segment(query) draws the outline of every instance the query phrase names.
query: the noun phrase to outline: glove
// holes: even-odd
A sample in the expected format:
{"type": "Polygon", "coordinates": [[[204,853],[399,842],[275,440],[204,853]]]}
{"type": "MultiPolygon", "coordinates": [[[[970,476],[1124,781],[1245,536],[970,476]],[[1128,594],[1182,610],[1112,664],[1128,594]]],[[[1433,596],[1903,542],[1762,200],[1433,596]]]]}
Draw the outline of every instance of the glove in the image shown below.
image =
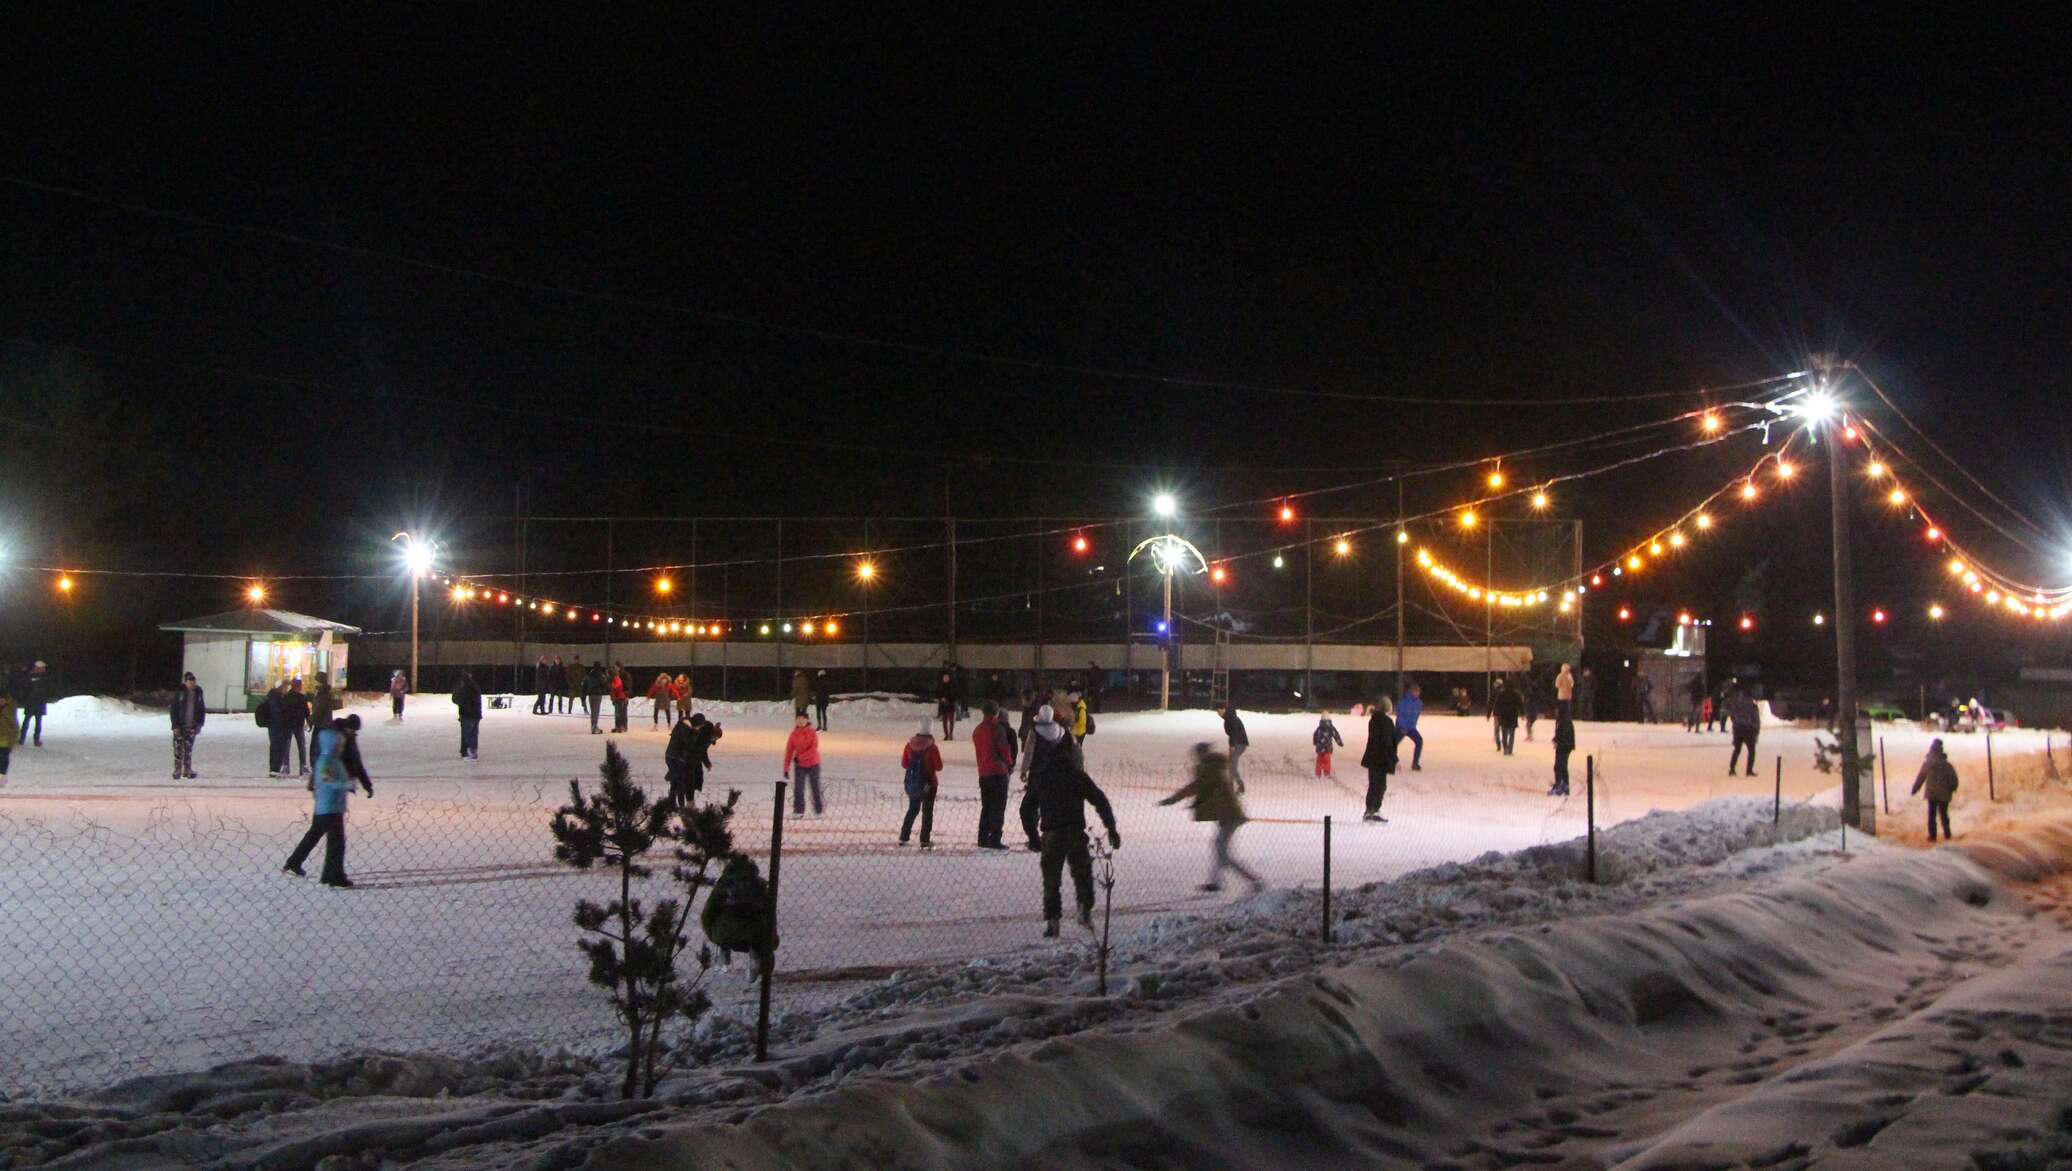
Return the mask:
{"type": "Polygon", "coordinates": [[[1119,849],[1121,842],[1120,832],[1111,828],[1107,834],[1111,849],[1119,849]]]}
{"type": "Polygon", "coordinates": [[[363,788],[366,796],[370,798],[374,796],[374,790],[371,783],[364,783],[363,788]]]}

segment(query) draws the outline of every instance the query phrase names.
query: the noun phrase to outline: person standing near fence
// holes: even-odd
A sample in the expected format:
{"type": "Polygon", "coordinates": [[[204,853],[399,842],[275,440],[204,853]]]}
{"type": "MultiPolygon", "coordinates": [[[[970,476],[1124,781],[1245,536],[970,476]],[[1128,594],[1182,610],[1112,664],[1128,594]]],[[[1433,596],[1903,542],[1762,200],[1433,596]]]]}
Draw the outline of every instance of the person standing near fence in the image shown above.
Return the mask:
{"type": "MultiPolygon", "coordinates": [[[[307,876],[301,866],[320,839],[324,841],[326,849],[320,880],[326,886],[347,889],[354,885],[345,874],[345,818],[348,796],[353,779],[343,759],[346,734],[334,726],[319,730],[316,746],[316,763],[312,780],[314,795],[313,814],[310,827],[282,867],[284,872],[300,877],[307,876]]],[[[366,784],[367,796],[372,797],[372,784],[366,784]]]]}
{"type": "Polygon", "coordinates": [[[283,699],[287,685],[284,679],[267,691],[254,712],[254,722],[265,728],[268,736],[268,774],[270,778],[288,777],[287,759],[288,733],[283,699]]]}
{"type": "MultiPolygon", "coordinates": [[[[1222,890],[1221,877],[1226,869],[1234,871],[1249,883],[1252,893],[1257,894],[1265,888],[1264,879],[1235,859],[1230,849],[1235,833],[1247,819],[1228,774],[1226,756],[1213,751],[1209,742],[1195,744],[1192,751],[1193,776],[1188,784],[1159,803],[1163,806],[1190,799],[1194,821],[1216,823],[1209,879],[1197,889],[1208,894],[1222,890]]],[[[1329,752],[1319,754],[1328,760],[1329,752]]]]}
{"type": "Polygon", "coordinates": [[[920,849],[932,849],[933,809],[938,790],[938,775],[944,765],[939,748],[935,743],[929,722],[923,719],[919,732],[902,748],[901,764],[904,774],[904,788],[908,802],[897,845],[907,846],[917,815],[920,820],[920,849]]]}
{"type": "Polygon", "coordinates": [[[979,778],[981,805],[976,843],[980,849],[999,851],[1007,850],[1004,841],[1004,816],[1009,784],[1018,753],[1016,734],[1007,725],[997,703],[988,699],[982,706],[983,718],[971,735],[979,778]]]}
{"type": "Polygon", "coordinates": [[[468,670],[463,669],[459,682],[451,697],[456,708],[460,729],[460,757],[466,760],[479,760],[479,730],[483,714],[481,689],[468,670]]]}
{"type": "Polygon", "coordinates": [[[1379,697],[1370,710],[1367,738],[1361,762],[1369,777],[1362,820],[1367,822],[1384,823],[1388,820],[1380,814],[1380,810],[1387,791],[1388,777],[1395,769],[1398,759],[1396,724],[1387,697],[1379,697]]]}
{"type": "Polygon", "coordinates": [[[1570,791],[1569,784],[1569,759],[1576,745],[1574,722],[1567,704],[1562,704],[1557,708],[1553,740],[1554,754],[1554,780],[1548,794],[1552,796],[1568,796],[1570,791]]]}
{"type": "Polygon", "coordinates": [[[1228,746],[1230,775],[1236,791],[1241,794],[1245,791],[1245,783],[1241,773],[1240,760],[1250,745],[1245,726],[1238,713],[1234,700],[1226,700],[1222,713],[1223,724],[1228,746]]]}
{"type": "Polygon", "coordinates": [[[1334,745],[1343,747],[1344,743],[1342,736],[1334,726],[1328,712],[1320,715],[1319,723],[1313,732],[1312,740],[1316,756],[1315,763],[1315,776],[1321,778],[1333,776],[1332,759],[1334,745]]]}
{"type": "Polygon", "coordinates": [[[535,701],[530,712],[536,715],[544,714],[548,696],[548,687],[551,676],[551,665],[547,656],[542,653],[535,665],[534,672],[535,701]]]}
{"type": "Polygon", "coordinates": [[[672,696],[674,700],[678,719],[686,718],[690,713],[690,707],[693,696],[692,682],[687,673],[679,673],[673,681],[672,696]]]}
{"type": "Polygon", "coordinates": [[[1062,871],[1071,870],[1079,924],[1091,931],[1095,889],[1083,806],[1093,804],[1106,830],[1111,849],[1119,849],[1121,839],[1109,800],[1083,769],[1076,749],[1052,752],[1030,780],[1029,790],[1036,803],[1031,827],[1038,831],[1046,938],[1058,936],[1062,907],[1062,871]]]}
{"type": "Polygon", "coordinates": [[[1928,807],[1928,841],[1937,842],[1937,825],[1940,818],[1942,838],[1954,840],[1949,818],[1949,807],[1959,784],[1957,773],[1945,753],[1942,739],[1936,738],[1931,744],[1910,793],[1925,793],[1928,807]]]}
{"type": "MultiPolygon", "coordinates": [[[[279,714],[284,717],[287,735],[292,741],[296,750],[296,776],[307,776],[311,774],[308,737],[310,733],[310,720],[312,709],[300,678],[291,679],[287,690],[283,695],[279,714]]],[[[282,756],[282,764],[285,771],[286,755],[284,750],[282,756]]]]}
{"type": "Polygon", "coordinates": [[[789,780],[795,764],[798,775],[792,791],[794,816],[804,815],[807,791],[810,786],[813,814],[819,817],[824,811],[821,777],[821,760],[817,730],[803,712],[795,716],[795,725],[788,737],[783,756],[782,775],[789,780]]]}
{"type": "Polygon", "coordinates": [[[1745,746],[1747,753],[1746,776],[1755,776],[1754,766],[1761,723],[1759,708],[1745,687],[1738,689],[1729,706],[1729,715],[1732,727],[1732,752],[1728,774],[1733,776],[1745,746]]]}
{"type": "Polygon", "coordinates": [[[588,714],[591,734],[604,734],[600,724],[605,687],[602,660],[589,665],[583,673],[580,683],[582,705],[588,714]]]}
{"type": "Polygon", "coordinates": [[[679,720],[672,732],[665,750],[665,763],[670,790],[670,801],[679,806],[687,806],[702,789],[706,772],[713,766],[709,754],[711,745],[720,738],[721,731],[719,725],[709,723],[701,712],[686,716],[679,706],[679,720]]]}
{"type": "Polygon", "coordinates": [[[1412,771],[1421,771],[1421,757],[1423,739],[1417,727],[1423,708],[1420,685],[1413,680],[1407,686],[1396,713],[1396,740],[1409,739],[1413,744],[1413,759],[1410,766],[1412,771]]]}
{"type": "Polygon", "coordinates": [[[587,675],[583,664],[579,655],[571,657],[563,677],[562,711],[567,712],[572,710],[580,715],[583,707],[582,697],[587,675]]]}
{"type": "Polygon", "coordinates": [[[630,692],[627,674],[622,664],[614,663],[609,673],[608,690],[613,708],[613,733],[623,734],[628,732],[628,706],[630,702],[630,692]]]}
{"type": "Polygon", "coordinates": [[[196,779],[192,761],[194,743],[206,720],[206,707],[204,697],[195,675],[188,671],[170,706],[170,719],[174,751],[172,779],[196,779]]]}
{"type": "Polygon", "coordinates": [[[961,697],[954,668],[946,667],[940,674],[937,691],[937,715],[943,727],[943,738],[946,743],[954,740],[954,729],[958,714],[961,697]]]}
{"type": "Polygon", "coordinates": [[[816,727],[816,731],[828,731],[828,712],[831,700],[831,683],[825,669],[821,669],[816,672],[814,680],[813,695],[816,727]]]}
{"type": "Polygon", "coordinates": [[[1498,747],[1505,756],[1513,755],[1517,730],[1524,703],[1520,690],[1516,687],[1499,685],[1491,712],[1495,724],[1498,747]]]}

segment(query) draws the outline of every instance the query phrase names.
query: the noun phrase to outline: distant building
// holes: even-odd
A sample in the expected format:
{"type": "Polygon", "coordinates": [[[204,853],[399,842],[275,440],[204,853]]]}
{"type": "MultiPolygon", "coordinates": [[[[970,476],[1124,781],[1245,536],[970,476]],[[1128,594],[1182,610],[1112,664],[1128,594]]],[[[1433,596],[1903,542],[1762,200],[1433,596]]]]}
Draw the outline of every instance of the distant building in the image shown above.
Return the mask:
{"type": "Polygon", "coordinates": [[[282,679],[300,677],[311,687],[317,672],[326,672],[333,687],[343,691],[347,685],[348,651],[346,638],[363,633],[358,627],[279,609],[242,609],[161,625],[159,629],[184,635],[183,670],[195,674],[211,710],[246,711],[256,706],[258,699],[282,679]]]}

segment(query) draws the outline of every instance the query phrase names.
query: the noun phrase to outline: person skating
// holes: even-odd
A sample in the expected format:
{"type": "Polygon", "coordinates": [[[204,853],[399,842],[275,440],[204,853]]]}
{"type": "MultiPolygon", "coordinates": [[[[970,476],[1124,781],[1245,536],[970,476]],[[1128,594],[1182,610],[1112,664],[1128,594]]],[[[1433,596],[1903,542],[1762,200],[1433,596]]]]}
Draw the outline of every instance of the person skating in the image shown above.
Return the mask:
{"type": "Polygon", "coordinates": [[[904,771],[904,788],[908,802],[898,841],[900,847],[908,844],[917,816],[920,820],[920,849],[932,849],[933,808],[938,790],[938,776],[943,766],[940,750],[935,743],[929,722],[924,719],[917,734],[902,747],[901,766],[904,771]]]}
{"type": "Polygon", "coordinates": [[[1656,717],[1652,697],[1654,689],[1654,682],[1649,676],[1642,674],[1635,685],[1639,722],[1644,724],[1656,722],[1656,717]]]}
{"type": "Polygon", "coordinates": [[[1560,666],[1555,680],[1556,708],[1557,718],[1564,714],[1575,715],[1574,702],[1576,687],[1576,680],[1568,663],[1564,662],[1560,666]]]}
{"type": "Polygon", "coordinates": [[[1456,686],[1452,690],[1453,709],[1457,717],[1464,718],[1471,714],[1471,699],[1465,686],[1456,686]]]}
{"type": "Polygon", "coordinates": [[[782,762],[782,775],[789,780],[796,765],[797,777],[792,790],[792,811],[795,816],[804,815],[807,792],[810,787],[812,809],[815,816],[820,816],[824,811],[821,777],[821,760],[817,730],[804,712],[795,715],[794,726],[787,739],[782,762]]]}
{"type": "Polygon", "coordinates": [[[1595,702],[1597,691],[1597,681],[1593,671],[1586,666],[1582,671],[1576,685],[1577,717],[1586,720],[1596,719],[1595,702]]]}
{"type": "Polygon", "coordinates": [[[832,685],[825,669],[816,671],[813,689],[816,731],[828,731],[828,712],[832,697],[831,690],[832,685]]]}
{"type": "Polygon", "coordinates": [[[45,661],[36,659],[25,676],[16,699],[20,714],[20,724],[16,739],[18,744],[32,744],[36,747],[42,747],[41,736],[48,707],[49,691],[48,667],[45,661]],[[30,738],[33,724],[33,740],[30,738]]]}
{"type": "Polygon", "coordinates": [[[1068,710],[1071,714],[1070,730],[1076,743],[1083,745],[1087,735],[1093,726],[1088,702],[1082,693],[1075,689],[1068,692],[1067,698],[1068,710]]]}
{"type": "Polygon", "coordinates": [[[451,697],[456,708],[460,731],[460,755],[463,760],[479,760],[479,730],[483,715],[482,691],[468,670],[463,668],[459,682],[451,697]]]}
{"type": "Polygon", "coordinates": [[[1396,723],[1387,697],[1380,697],[1370,710],[1367,737],[1361,762],[1368,775],[1368,785],[1365,797],[1363,821],[1382,823],[1388,821],[1380,812],[1387,788],[1389,775],[1395,770],[1398,760],[1396,723]]]}
{"type": "Polygon", "coordinates": [[[203,693],[194,674],[187,671],[170,705],[170,719],[173,743],[173,779],[196,779],[192,761],[194,743],[206,720],[206,706],[203,693]]]}
{"type": "MultiPolygon", "coordinates": [[[[308,740],[312,708],[302,686],[301,678],[297,677],[290,680],[287,690],[283,693],[277,714],[286,725],[285,734],[294,744],[296,751],[296,776],[307,776],[311,774],[308,740]]],[[[284,773],[286,766],[286,755],[284,747],[281,761],[284,773]]]]}
{"type": "Polygon", "coordinates": [[[1728,773],[1733,776],[1744,746],[1747,752],[1746,776],[1755,776],[1754,767],[1761,724],[1760,710],[1745,688],[1738,688],[1729,706],[1728,714],[1731,722],[1733,747],[1728,773]]]}
{"type": "Polygon", "coordinates": [[[289,776],[287,764],[289,738],[283,707],[287,684],[282,680],[267,691],[254,711],[254,722],[266,730],[268,738],[268,775],[271,779],[289,776]]]}
{"type": "Polygon", "coordinates": [[[403,720],[405,705],[405,696],[410,691],[409,681],[401,670],[393,670],[389,681],[388,690],[391,698],[392,712],[391,723],[400,724],[403,720]]]}
{"type": "Polygon", "coordinates": [[[1094,900],[1093,874],[1083,807],[1091,802],[1106,830],[1111,849],[1119,849],[1121,841],[1110,801],[1082,768],[1078,751],[1060,727],[1057,739],[1066,743],[1050,753],[1030,779],[1029,793],[1034,802],[1033,814],[1025,814],[1025,821],[1038,837],[1046,937],[1057,937],[1062,908],[1061,873],[1069,868],[1073,880],[1079,923],[1091,931],[1094,900]]]}
{"type": "MultiPolygon", "coordinates": [[[[316,763],[311,783],[314,793],[313,814],[310,827],[282,867],[283,871],[299,877],[306,876],[302,864],[321,838],[327,847],[319,880],[326,886],[349,889],[353,884],[345,873],[345,817],[348,796],[354,779],[344,759],[347,736],[335,724],[319,730],[316,745],[316,763]]],[[[364,783],[367,796],[373,796],[371,783],[364,783]]]]}
{"type": "Polygon", "coordinates": [[[1708,692],[1702,673],[1691,676],[1686,688],[1689,706],[1685,719],[1685,728],[1688,733],[1696,733],[1699,728],[1708,692]]]}
{"type": "Polygon", "coordinates": [[[16,722],[17,710],[12,694],[13,688],[12,683],[0,677],[0,786],[6,785],[12,750],[17,746],[19,739],[19,728],[16,722]]]}
{"type": "Polygon", "coordinates": [[[795,716],[805,714],[809,711],[811,703],[811,684],[804,669],[796,669],[791,680],[791,699],[795,716]]]}
{"type": "Polygon", "coordinates": [[[622,664],[615,664],[611,669],[608,684],[608,692],[613,708],[613,733],[623,734],[629,731],[627,717],[630,694],[626,672],[622,664]]]}
{"type": "Polygon", "coordinates": [[[1517,686],[1520,700],[1527,742],[1534,740],[1534,729],[1543,701],[1543,695],[1538,680],[1531,672],[1527,672],[1521,678],[1517,686]]]}
{"type": "Polygon", "coordinates": [[[651,728],[667,723],[673,727],[672,709],[674,700],[674,684],[669,674],[666,671],[659,673],[646,692],[651,704],[651,728]]]}
{"type": "Polygon", "coordinates": [[[678,719],[686,718],[690,711],[693,694],[693,688],[691,680],[687,673],[679,673],[673,681],[672,692],[678,719]]]}
{"type": "Polygon", "coordinates": [[[564,711],[571,711],[580,716],[584,705],[582,698],[588,674],[579,656],[571,656],[564,678],[564,711]]]}
{"type": "Polygon", "coordinates": [[[981,805],[977,835],[978,848],[990,850],[1007,850],[1004,841],[1004,817],[1010,778],[1018,756],[1016,735],[1006,724],[998,706],[993,700],[986,700],[982,708],[982,719],[971,735],[979,781],[981,805]]]}
{"type": "Polygon", "coordinates": [[[1576,736],[1573,719],[1566,704],[1557,709],[1553,738],[1554,756],[1554,780],[1548,794],[1555,796],[1568,796],[1570,791],[1569,759],[1576,745],[1576,736]]]}
{"type": "Polygon", "coordinates": [[[547,656],[543,654],[536,662],[534,675],[535,701],[531,709],[532,714],[538,715],[545,714],[548,697],[548,688],[551,677],[551,664],[547,656]]]}
{"type": "Polygon", "coordinates": [[[665,749],[665,763],[671,801],[680,807],[687,806],[702,789],[706,773],[711,767],[710,748],[721,736],[720,725],[709,723],[702,712],[685,716],[679,707],[679,718],[665,749]]]}
{"type": "Polygon", "coordinates": [[[1931,744],[1910,793],[1925,793],[1928,807],[1928,841],[1937,842],[1937,826],[1939,817],[1943,839],[1954,839],[1949,818],[1949,807],[1959,784],[1957,773],[1945,754],[1942,740],[1938,737],[1931,744]]]}
{"type": "Polygon", "coordinates": [[[1246,786],[1240,768],[1241,758],[1249,747],[1249,741],[1245,726],[1233,701],[1226,701],[1222,711],[1223,727],[1226,735],[1230,775],[1236,791],[1241,794],[1245,792],[1246,786]]]}
{"type": "Polygon", "coordinates": [[[567,697],[571,691],[569,671],[566,662],[557,655],[552,662],[549,673],[549,691],[545,714],[560,714],[566,711],[567,697]]]}
{"type": "Polygon", "coordinates": [[[315,674],[315,684],[310,696],[310,726],[313,732],[321,729],[331,723],[341,709],[341,703],[330,683],[327,672],[320,671],[315,674]]]}
{"type": "Polygon", "coordinates": [[[591,734],[603,734],[600,721],[604,696],[606,689],[602,661],[591,663],[583,674],[580,684],[583,704],[588,714],[591,734]]]}
{"type": "Polygon", "coordinates": [[[941,672],[937,689],[937,716],[943,728],[943,741],[954,741],[954,729],[961,699],[954,669],[946,668],[941,672]]]}
{"type": "Polygon", "coordinates": [[[1193,747],[1193,777],[1187,785],[1161,801],[1160,805],[1171,805],[1183,800],[1190,800],[1193,817],[1197,822],[1213,822],[1217,828],[1212,850],[1212,862],[1208,880],[1198,888],[1204,892],[1220,892],[1222,874],[1226,869],[1234,871],[1248,882],[1254,895],[1265,888],[1264,880],[1233,857],[1230,848],[1234,835],[1247,819],[1229,776],[1227,758],[1204,741],[1193,747]]]}
{"type": "Polygon", "coordinates": [[[1420,685],[1413,680],[1408,685],[1395,714],[1397,740],[1408,739],[1413,743],[1413,757],[1410,767],[1412,771],[1421,771],[1421,758],[1423,739],[1417,727],[1423,708],[1420,685]]]}
{"type": "Polygon", "coordinates": [[[1492,708],[1500,749],[1505,756],[1513,755],[1518,724],[1524,703],[1518,689],[1511,687],[1499,687],[1492,708]]]}
{"type": "Polygon", "coordinates": [[[1080,759],[1080,748],[1063,726],[1056,721],[1054,711],[1047,703],[1039,707],[1032,723],[1027,747],[1021,755],[1020,774],[1024,781],[1024,792],[1019,814],[1029,850],[1035,852],[1041,849],[1038,797],[1034,777],[1050,764],[1053,758],[1061,755],[1071,757],[1076,768],[1080,759]]]}
{"type": "Polygon", "coordinates": [[[1328,713],[1320,714],[1319,723],[1313,731],[1312,740],[1316,756],[1315,763],[1315,776],[1322,778],[1333,776],[1332,755],[1334,746],[1342,747],[1344,743],[1342,736],[1334,726],[1328,713]]]}

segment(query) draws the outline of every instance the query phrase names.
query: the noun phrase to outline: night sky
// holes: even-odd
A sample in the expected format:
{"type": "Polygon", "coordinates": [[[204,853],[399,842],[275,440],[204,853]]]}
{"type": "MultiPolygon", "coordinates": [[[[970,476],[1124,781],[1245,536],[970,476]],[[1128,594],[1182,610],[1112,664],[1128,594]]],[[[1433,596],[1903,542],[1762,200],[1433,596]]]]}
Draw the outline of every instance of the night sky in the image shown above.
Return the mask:
{"type": "MultiPolygon", "coordinates": [[[[0,582],[0,652],[34,652],[50,635],[48,585],[17,567],[57,563],[258,574],[371,572],[395,528],[436,522],[470,565],[507,569],[515,483],[541,515],[940,513],[1002,516],[1137,511],[1153,485],[1177,485],[1195,508],[1372,479],[1394,465],[1483,456],[1659,418],[1703,399],[1576,402],[1770,378],[1824,351],[1860,363],[1957,459],[2053,534],[2066,529],[2070,167],[2062,34],[2012,17],[1896,11],[1681,23],[1660,13],[1502,12],[1342,25],[1123,23],[1108,15],[974,24],[917,14],[749,25],[451,6],[323,14],[60,6],[5,18],[7,131],[0,149],[0,536],[17,568],[0,582]],[[1331,396],[1459,398],[1445,406],[1331,396]]],[[[1763,560],[1779,635],[1824,601],[1825,503],[1810,492],[1657,580],[1653,598],[1723,609],[1747,565],[1763,560]]],[[[1755,457],[1748,447],[1653,462],[1563,495],[1597,559],[1666,520],[1755,457]]],[[[233,585],[139,579],[84,643],[230,603],[233,585]]],[[[1860,542],[1868,595],[1918,600],[1935,567],[1874,516],[1860,542]]],[[[1964,535],[2030,578],[2072,575],[1977,528],[1964,535]]],[[[1307,502],[1317,512],[1389,510],[1394,490],[1369,488],[1307,502]]],[[[1416,481],[1413,510],[1471,496],[1465,474],[1416,481]]],[[[310,604],[392,610],[393,593],[312,590],[310,604]]],[[[1519,468],[1537,477],[1589,465],[1581,458],[1519,468]]]]}

